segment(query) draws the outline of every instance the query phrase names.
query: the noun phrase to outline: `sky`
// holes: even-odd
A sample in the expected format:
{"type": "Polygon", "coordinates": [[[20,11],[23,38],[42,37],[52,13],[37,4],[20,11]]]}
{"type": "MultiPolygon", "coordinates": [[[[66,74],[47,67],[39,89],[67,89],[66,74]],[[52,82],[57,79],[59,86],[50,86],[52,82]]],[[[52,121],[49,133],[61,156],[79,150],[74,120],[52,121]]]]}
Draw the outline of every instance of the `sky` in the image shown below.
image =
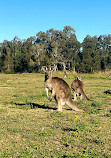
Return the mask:
{"type": "Polygon", "coordinates": [[[8,40],[10,41],[16,36],[21,39],[21,40],[26,39],[32,36],[36,36],[37,33],[41,31],[44,32],[52,28],[56,30],[63,30],[64,26],[71,26],[77,32],[75,32],[78,42],[82,42],[87,35],[93,36],[106,35],[111,34],[111,0],[2,0],[4,1],[0,1],[0,42],[1,44],[4,40],[8,40]]]}

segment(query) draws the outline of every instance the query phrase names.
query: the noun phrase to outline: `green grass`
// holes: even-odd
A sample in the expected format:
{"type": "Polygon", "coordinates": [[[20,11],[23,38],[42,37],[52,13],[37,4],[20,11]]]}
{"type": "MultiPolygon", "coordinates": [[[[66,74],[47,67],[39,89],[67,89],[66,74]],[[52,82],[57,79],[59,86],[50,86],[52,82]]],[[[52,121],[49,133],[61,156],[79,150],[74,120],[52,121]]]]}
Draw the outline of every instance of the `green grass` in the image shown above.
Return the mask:
{"type": "MultiPolygon", "coordinates": [[[[44,74],[0,74],[0,158],[65,158],[111,158],[111,96],[107,94],[103,94],[105,90],[111,90],[111,78],[107,78],[108,74],[76,74],[68,73],[68,78],[64,80],[66,81],[70,86],[75,76],[81,76],[81,77],[85,84],[85,91],[87,95],[92,101],[88,101],[84,99],[82,101],[78,99],[77,103],[78,107],[85,110],[85,112],[78,112],[72,111],[66,104],[63,108],[63,112],[56,111],[57,107],[55,100],[50,101],[47,99],[44,87],[44,74]]],[[[63,77],[63,73],[58,73],[52,75],[54,76],[63,77]]]]}

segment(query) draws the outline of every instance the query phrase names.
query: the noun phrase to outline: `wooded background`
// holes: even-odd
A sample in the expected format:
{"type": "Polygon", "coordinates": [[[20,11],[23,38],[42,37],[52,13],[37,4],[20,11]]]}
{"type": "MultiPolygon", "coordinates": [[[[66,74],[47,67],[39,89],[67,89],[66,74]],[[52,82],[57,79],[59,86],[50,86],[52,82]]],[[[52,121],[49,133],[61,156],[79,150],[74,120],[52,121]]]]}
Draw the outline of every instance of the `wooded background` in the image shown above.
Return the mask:
{"type": "Polygon", "coordinates": [[[57,30],[51,29],[44,32],[39,31],[36,35],[25,40],[21,40],[16,35],[12,41],[3,40],[5,41],[0,45],[0,72],[9,73],[36,72],[40,72],[42,68],[42,66],[57,66],[58,71],[59,70],[67,70],[79,72],[90,73],[100,71],[105,71],[111,69],[111,35],[101,35],[98,37],[96,36],[92,37],[88,34],[84,39],[82,43],[78,41],[76,36],[75,31],[72,27],[68,26],[64,26],[63,30],[57,30]]]}

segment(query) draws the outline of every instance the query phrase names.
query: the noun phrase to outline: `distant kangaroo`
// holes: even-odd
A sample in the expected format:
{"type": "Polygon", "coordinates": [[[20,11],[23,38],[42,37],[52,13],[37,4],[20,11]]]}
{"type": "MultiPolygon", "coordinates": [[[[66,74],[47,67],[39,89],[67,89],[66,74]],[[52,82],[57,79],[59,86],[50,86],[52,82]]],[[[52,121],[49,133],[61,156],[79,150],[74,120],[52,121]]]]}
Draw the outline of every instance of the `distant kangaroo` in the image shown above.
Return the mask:
{"type": "Polygon", "coordinates": [[[81,109],[80,109],[76,106],[72,100],[71,95],[71,91],[68,84],[62,79],[57,77],[52,77],[52,72],[51,68],[49,71],[47,67],[43,67],[43,69],[45,72],[45,79],[44,83],[46,91],[47,96],[48,98],[48,90],[50,90],[52,94],[51,98],[52,100],[52,96],[55,97],[56,100],[58,105],[58,111],[62,111],[62,105],[66,104],[65,103],[71,108],[76,111],[85,111],[81,109]]]}
{"type": "Polygon", "coordinates": [[[64,73],[64,78],[67,78],[68,77],[66,71],[64,73]]]}
{"type": "Polygon", "coordinates": [[[84,84],[78,76],[72,83],[71,86],[72,91],[73,89],[74,97],[75,102],[77,99],[77,95],[80,95],[80,99],[82,99],[84,97],[88,100],[90,100],[86,95],[84,91],[84,84]]]}

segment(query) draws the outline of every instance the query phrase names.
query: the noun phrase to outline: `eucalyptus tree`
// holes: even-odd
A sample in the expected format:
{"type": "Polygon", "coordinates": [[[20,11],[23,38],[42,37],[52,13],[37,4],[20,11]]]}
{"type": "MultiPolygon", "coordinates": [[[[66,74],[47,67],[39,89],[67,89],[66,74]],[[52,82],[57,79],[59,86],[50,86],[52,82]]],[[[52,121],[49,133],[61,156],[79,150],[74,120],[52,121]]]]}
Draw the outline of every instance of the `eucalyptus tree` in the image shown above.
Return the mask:
{"type": "Polygon", "coordinates": [[[75,30],[69,26],[65,26],[63,30],[64,40],[63,39],[64,43],[64,56],[67,61],[68,67],[69,69],[73,69],[74,72],[75,70],[75,68],[78,61],[78,53],[79,55],[81,45],[79,41],[77,41],[77,36],[76,38],[75,30]]]}
{"type": "Polygon", "coordinates": [[[107,35],[100,35],[98,38],[98,43],[100,51],[101,63],[101,69],[104,70],[108,69],[108,67],[111,68],[111,63],[110,65],[111,57],[111,51],[110,47],[111,43],[111,35],[105,36],[107,35]]]}
{"type": "Polygon", "coordinates": [[[92,72],[96,70],[100,70],[101,68],[100,54],[100,50],[98,48],[98,38],[96,36],[92,37],[88,35],[87,35],[82,44],[82,54],[81,52],[82,56],[82,68],[84,72],[92,72]]]}
{"type": "Polygon", "coordinates": [[[4,73],[9,73],[13,72],[13,62],[12,58],[11,47],[8,46],[10,45],[11,46],[10,42],[6,41],[8,42],[5,41],[2,46],[1,49],[0,59],[1,71],[6,72],[4,73]]]}

